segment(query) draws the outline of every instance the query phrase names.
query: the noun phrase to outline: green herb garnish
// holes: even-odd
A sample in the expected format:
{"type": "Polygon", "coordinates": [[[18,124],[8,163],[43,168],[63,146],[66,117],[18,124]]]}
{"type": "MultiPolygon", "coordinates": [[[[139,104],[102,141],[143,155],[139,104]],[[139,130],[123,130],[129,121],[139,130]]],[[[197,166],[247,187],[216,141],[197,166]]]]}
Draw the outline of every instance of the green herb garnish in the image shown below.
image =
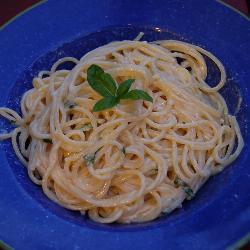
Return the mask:
{"type": "Polygon", "coordinates": [[[95,154],[88,154],[83,157],[85,161],[87,166],[93,165],[95,160],[95,154]]]}
{"type": "Polygon", "coordinates": [[[97,152],[103,147],[99,148],[97,151],[96,150],[94,154],[87,154],[83,157],[85,162],[86,162],[86,165],[89,166],[94,164],[95,159],[97,152]]]}
{"type": "Polygon", "coordinates": [[[16,120],[10,120],[10,122],[12,125],[16,125],[16,120]]]}
{"type": "Polygon", "coordinates": [[[126,154],[126,150],[124,146],[123,146],[121,150],[121,152],[125,155],[126,154]]]}
{"type": "Polygon", "coordinates": [[[87,79],[90,86],[98,93],[103,97],[104,97],[95,104],[93,110],[94,112],[104,110],[112,107],[118,104],[121,99],[125,99],[138,100],[140,99],[148,101],[153,102],[152,97],[146,92],[142,90],[136,89],[128,91],[135,79],[129,79],[122,82],[117,88],[117,84],[110,74],[104,72],[102,68],[97,65],[93,64],[88,68],[87,73],[87,79]]]}
{"type": "Polygon", "coordinates": [[[183,190],[186,194],[186,198],[187,200],[191,200],[195,195],[192,189],[187,183],[180,179],[181,178],[176,177],[176,179],[174,181],[175,185],[182,187],[183,190]]]}
{"type": "Polygon", "coordinates": [[[45,138],[44,140],[43,138],[43,142],[50,144],[53,144],[52,139],[45,138]]]}
{"type": "Polygon", "coordinates": [[[88,131],[93,128],[92,124],[90,123],[83,125],[81,129],[81,130],[85,132],[86,131],[88,131]]]}
{"type": "Polygon", "coordinates": [[[151,175],[157,175],[158,173],[158,169],[152,169],[150,172],[151,175]]]}
{"type": "Polygon", "coordinates": [[[183,186],[183,189],[187,196],[187,198],[186,196],[187,200],[192,200],[190,199],[194,198],[194,193],[192,189],[190,188],[192,187],[187,186],[183,186]]]}
{"type": "Polygon", "coordinates": [[[74,108],[74,107],[78,105],[74,102],[68,100],[68,102],[67,100],[64,104],[64,106],[70,109],[74,108]]]}

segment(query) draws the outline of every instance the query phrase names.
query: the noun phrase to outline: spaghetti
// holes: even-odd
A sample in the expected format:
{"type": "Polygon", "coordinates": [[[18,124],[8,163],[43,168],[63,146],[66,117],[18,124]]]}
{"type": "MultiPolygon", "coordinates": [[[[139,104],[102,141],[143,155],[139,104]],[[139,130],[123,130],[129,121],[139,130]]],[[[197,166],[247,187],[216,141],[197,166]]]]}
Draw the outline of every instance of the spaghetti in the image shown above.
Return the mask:
{"type": "Polygon", "coordinates": [[[89,52],[79,60],[70,57],[61,59],[54,64],[50,71],[42,71],[33,80],[33,87],[23,95],[21,103],[22,117],[9,108],[0,108],[0,115],[15,123],[17,126],[12,132],[0,135],[0,139],[11,138],[14,149],[18,157],[25,166],[32,181],[42,186],[44,192],[51,200],[68,209],[80,211],[83,215],[87,212],[90,218],[101,223],[110,223],[117,221],[122,223],[143,222],[155,219],[162,213],[168,213],[180,206],[185,199],[191,199],[204,182],[212,175],[219,172],[237,158],[244,144],[236,118],[228,113],[228,109],[224,99],[218,92],[225,84],[226,74],[223,66],[217,58],[200,47],[178,41],[166,40],[151,43],[136,41],[127,41],[113,42],[89,52]],[[135,101],[124,100],[113,108],[97,112],[91,110],[100,97],[87,83],[87,70],[91,64],[99,65],[119,83],[129,78],[136,79],[132,87],[146,90],[153,99],[153,103],[141,100],[135,101]],[[203,55],[208,56],[217,66],[221,74],[221,79],[217,86],[211,88],[206,82],[207,68],[203,55]],[[72,70],[58,70],[58,66],[67,61],[77,64],[72,70]]]}

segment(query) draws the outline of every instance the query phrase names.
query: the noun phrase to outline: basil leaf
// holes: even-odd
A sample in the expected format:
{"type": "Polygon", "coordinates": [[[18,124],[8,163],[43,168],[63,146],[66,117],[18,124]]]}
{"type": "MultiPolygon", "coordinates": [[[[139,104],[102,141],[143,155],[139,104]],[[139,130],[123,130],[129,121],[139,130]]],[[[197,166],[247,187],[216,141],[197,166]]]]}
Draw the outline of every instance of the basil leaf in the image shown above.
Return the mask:
{"type": "Polygon", "coordinates": [[[119,97],[127,93],[129,90],[132,84],[135,80],[136,79],[129,79],[127,80],[126,80],[120,84],[117,90],[117,96],[119,97]]]}
{"type": "Polygon", "coordinates": [[[142,99],[148,101],[153,102],[153,99],[144,91],[136,89],[129,91],[130,88],[135,79],[129,79],[120,84],[118,88],[116,83],[110,74],[104,72],[102,68],[97,65],[93,64],[88,68],[87,73],[87,79],[90,86],[98,93],[105,98],[97,102],[93,109],[94,112],[104,110],[112,107],[118,104],[121,99],[130,99],[135,100],[142,99]]]}
{"type": "Polygon", "coordinates": [[[105,73],[101,75],[101,79],[102,79],[104,84],[106,84],[109,90],[113,96],[115,95],[117,88],[117,87],[116,83],[112,77],[109,73],[105,73]]]}
{"type": "Polygon", "coordinates": [[[118,98],[114,97],[106,97],[102,99],[97,102],[94,106],[93,111],[95,112],[103,110],[110,108],[114,106],[119,102],[118,98]]]}
{"type": "Polygon", "coordinates": [[[137,100],[142,99],[148,101],[153,102],[153,98],[146,92],[141,90],[135,89],[133,90],[132,90],[125,94],[120,97],[122,99],[128,99],[137,100]]]}
{"type": "Polygon", "coordinates": [[[115,82],[110,74],[104,72],[100,66],[94,64],[90,66],[87,71],[87,79],[90,86],[103,97],[114,96],[116,92],[117,87],[115,82]]]}

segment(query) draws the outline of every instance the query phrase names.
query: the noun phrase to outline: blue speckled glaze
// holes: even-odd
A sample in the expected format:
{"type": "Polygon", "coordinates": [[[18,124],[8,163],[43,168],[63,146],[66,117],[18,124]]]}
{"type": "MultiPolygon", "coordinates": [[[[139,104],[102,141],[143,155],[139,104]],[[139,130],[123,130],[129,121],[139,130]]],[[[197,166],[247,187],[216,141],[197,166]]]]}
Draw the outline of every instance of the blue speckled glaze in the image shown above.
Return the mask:
{"type": "MultiPolygon", "coordinates": [[[[224,249],[245,235],[250,229],[250,200],[249,135],[250,113],[249,106],[250,62],[250,46],[250,23],[244,18],[214,1],[209,0],[171,1],[115,1],[111,0],[101,1],[83,1],[77,0],[72,3],[66,0],[48,1],[23,15],[6,27],[0,33],[0,106],[8,106],[17,110],[21,95],[31,87],[31,80],[41,70],[48,69],[58,59],[64,56],[74,56],[78,58],[90,50],[114,40],[132,39],[141,31],[145,32],[143,39],[150,41],[160,39],[175,39],[187,41],[201,46],[215,54],[225,65],[228,76],[227,84],[222,93],[228,104],[231,113],[235,112],[240,96],[243,102],[237,115],[246,145],[240,157],[222,173],[210,179],[191,202],[185,202],[182,208],[167,216],[163,216],[152,222],[142,224],[122,225],[117,224],[107,225],[100,225],[74,212],[61,208],[46,198],[41,189],[32,183],[11,148],[11,143],[7,141],[0,144],[0,239],[17,249],[157,249],[224,249]],[[161,27],[160,33],[154,27],[161,27]]],[[[218,72],[212,63],[208,61],[210,72],[208,81],[212,86],[218,78],[218,72]]],[[[0,129],[10,129],[9,125],[0,119],[0,129]]]]}

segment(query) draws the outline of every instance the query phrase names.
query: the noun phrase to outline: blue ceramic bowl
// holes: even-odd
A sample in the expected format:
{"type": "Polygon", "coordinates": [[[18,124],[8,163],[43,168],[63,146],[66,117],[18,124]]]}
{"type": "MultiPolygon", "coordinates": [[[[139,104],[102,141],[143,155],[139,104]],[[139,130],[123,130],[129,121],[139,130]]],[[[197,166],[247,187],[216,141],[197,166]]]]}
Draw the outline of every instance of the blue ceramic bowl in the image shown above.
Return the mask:
{"type": "MultiPolygon", "coordinates": [[[[154,221],[141,224],[122,225],[118,224],[101,225],[81,216],[78,212],[72,212],[58,206],[46,198],[41,189],[30,181],[24,168],[15,155],[10,142],[6,141],[0,144],[0,198],[0,239],[17,249],[166,249],[225,249],[250,231],[250,203],[249,136],[250,114],[249,106],[250,60],[250,23],[243,17],[214,1],[205,0],[179,1],[115,1],[111,0],[101,1],[83,1],[79,0],[72,2],[64,0],[45,2],[21,16],[0,32],[0,105],[19,110],[19,104],[22,94],[31,87],[32,79],[39,71],[49,69],[54,62],[63,56],[73,56],[79,58],[90,50],[115,40],[133,39],[141,30],[145,33],[144,40],[151,41],[161,39],[175,39],[194,43],[214,53],[225,65],[228,76],[227,83],[222,93],[228,104],[231,113],[235,114],[238,102],[242,99],[239,111],[236,115],[240,125],[246,145],[238,159],[220,174],[210,179],[191,202],[185,202],[182,208],[177,210],[168,216],[163,216],[154,221]]],[[[208,82],[212,85],[218,80],[219,74],[213,64],[207,59],[209,69],[208,82]]],[[[12,129],[4,120],[0,120],[0,129],[12,129]]],[[[63,66],[69,68],[73,66],[68,64],[63,66]]]]}

